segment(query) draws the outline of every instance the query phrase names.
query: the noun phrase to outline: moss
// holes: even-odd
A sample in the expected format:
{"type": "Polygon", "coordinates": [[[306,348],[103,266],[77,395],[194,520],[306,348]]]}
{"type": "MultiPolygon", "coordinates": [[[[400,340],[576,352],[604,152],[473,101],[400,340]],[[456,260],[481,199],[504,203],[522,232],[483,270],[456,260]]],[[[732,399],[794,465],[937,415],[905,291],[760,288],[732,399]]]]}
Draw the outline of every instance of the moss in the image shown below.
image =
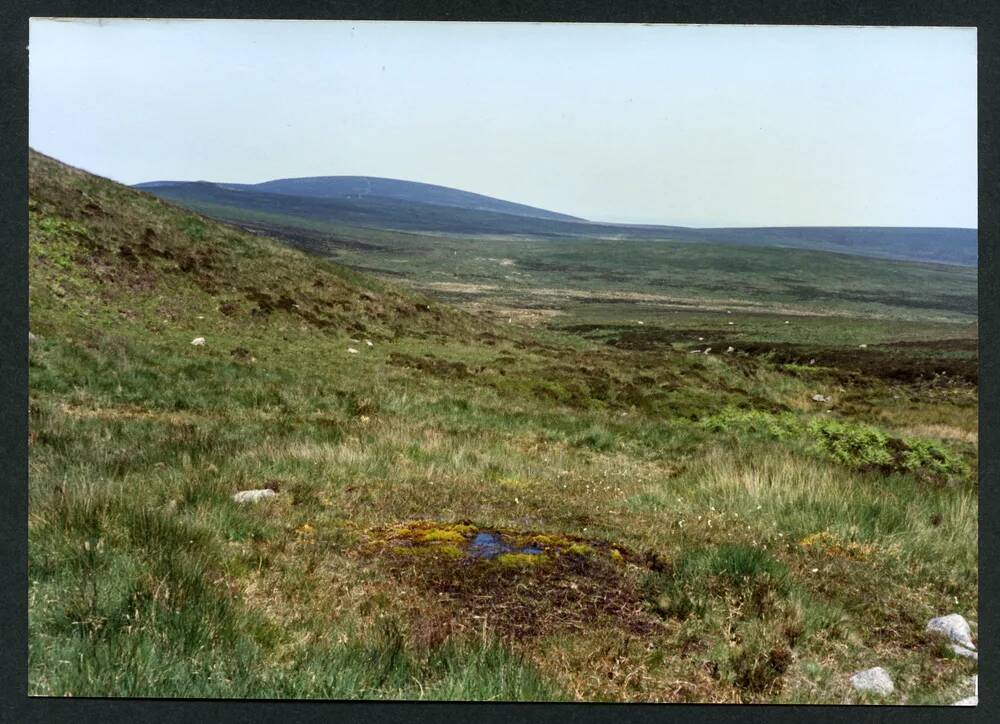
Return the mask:
{"type": "Polygon", "coordinates": [[[509,568],[520,568],[524,567],[535,566],[548,561],[548,557],[543,554],[508,553],[497,556],[495,562],[501,566],[509,568]]]}
{"type": "Polygon", "coordinates": [[[415,543],[428,543],[447,542],[457,544],[462,544],[477,531],[476,527],[466,523],[450,524],[437,523],[429,521],[415,521],[393,527],[384,535],[384,539],[405,540],[415,543]]]}
{"type": "Polygon", "coordinates": [[[861,543],[854,541],[845,542],[829,531],[822,531],[805,536],[799,543],[801,547],[812,550],[819,550],[829,555],[842,557],[857,560],[867,560],[876,550],[874,545],[861,543]]]}
{"type": "Polygon", "coordinates": [[[435,543],[437,544],[424,545],[398,546],[392,549],[394,553],[410,556],[416,556],[423,555],[432,556],[437,555],[455,558],[463,556],[463,550],[456,545],[451,543],[435,543]]]}
{"type": "Polygon", "coordinates": [[[443,529],[432,529],[416,537],[415,539],[426,543],[447,541],[448,542],[459,543],[464,542],[465,538],[462,533],[453,530],[443,529]]]}
{"type": "Polygon", "coordinates": [[[567,552],[579,555],[587,555],[593,553],[594,549],[589,545],[581,543],[574,543],[567,547],[567,552]]]}

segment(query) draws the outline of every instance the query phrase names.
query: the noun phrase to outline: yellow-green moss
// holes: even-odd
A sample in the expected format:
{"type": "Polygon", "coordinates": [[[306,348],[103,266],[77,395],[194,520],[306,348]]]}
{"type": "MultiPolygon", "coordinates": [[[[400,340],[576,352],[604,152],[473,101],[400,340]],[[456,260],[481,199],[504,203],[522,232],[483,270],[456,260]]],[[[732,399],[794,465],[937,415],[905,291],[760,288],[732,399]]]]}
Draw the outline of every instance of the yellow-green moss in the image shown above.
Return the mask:
{"type": "Polygon", "coordinates": [[[437,529],[432,529],[421,534],[414,539],[425,543],[440,542],[446,542],[459,543],[464,542],[465,538],[462,534],[454,530],[441,528],[437,529]]]}
{"type": "Polygon", "coordinates": [[[450,557],[461,557],[463,553],[461,549],[456,545],[449,543],[440,543],[442,544],[403,546],[399,546],[392,549],[396,553],[406,555],[440,555],[450,557]]]}
{"type": "Polygon", "coordinates": [[[495,560],[499,565],[506,567],[518,567],[535,566],[547,560],[546,556],[539,554],[511,553],[506,553],[498,556],[495,560]]]}
{"type": "Polygon", "coordinates": [[[568,546],[567,551],[579,555],[587,555],[593,552],[593,548],[591,546],[581,543],[574,543],[568,546]]]}

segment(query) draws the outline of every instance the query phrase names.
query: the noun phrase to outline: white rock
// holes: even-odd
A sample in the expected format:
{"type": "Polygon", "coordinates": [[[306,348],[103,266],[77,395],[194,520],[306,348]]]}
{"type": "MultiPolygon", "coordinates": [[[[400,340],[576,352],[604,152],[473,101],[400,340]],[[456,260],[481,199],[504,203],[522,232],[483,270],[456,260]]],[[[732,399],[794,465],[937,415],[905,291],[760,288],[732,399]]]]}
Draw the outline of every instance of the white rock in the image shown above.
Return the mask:
{"type": "Polygon", "coordinates": [[[974,650],[965,647],[958,644],[952,644],[951,649],[956,655],[972,659],[978,661],[978,653],[974,650]]]}
{"type": "Polygon", "coordinates": [[[703,353],[707,355],[708,354],[709,354],[712,348],[711,347],[707,347],[704,351],[703,353]]]}
{"type": "Polygon", "coordinates": [[[704,338],[702,337],[698,337],[698,341],[704,341],[704,338]]]}
{"type": "Polygon", "coordinates": [[[726,352],[727,353],[731,353],[735,351],[734,347],[730,346],[725,350],[726,352]]]}
{"type": "Polygon", "coordinates": [[[858,691],[869,692],[885,696],[894,692],[894,684],[888,672],[883,667],[875,667],[854,674],[850,680],[851,685],[858,691]]]}
{"type": "Polygon", "coordinates": [[[973,696],[958,701],[953,704],[953,706],[978,706],[978,696],[973,696]]]}
{"type": "Polygon", "coordinates": [[[955,613],[934,618],[929,621],[925,630],[929,633],[937,633],[946,637],[952,642],[968,649],[975,649],[971,636],[971,631],[968,623],[960,614],[955,613]]]}
{"type": "Polygon", "coordinates": [[[974,691],[974,695],[978,697],[978,674],[971,677],[971,682],[973,686],[974,691]]]}
{"type": "Polygon", "coordinates": [[[785,319],[784,324],[790,324],[790,321],[786,320],[785,319]]]}
{"type": "Polygon", "coordinates": [[[731,322],[726,323],[730,326],[734,326],[734,322],[733,322],[729,321],[731,322]]]}
{"type": "Polygon", "coordinates": [[[365,340],[366,345],[369,347],[373,347],[373,343],[369,340],[365,340]]]}
{"type": "Polygon", "coordinates": [[[819,394],[815,394],[810,398],[814,401],[822,403],[830,401],[830,397],[819,394]]]}
{"type": "Polygon", "coordinates": [[[867,348],[867,344],[861,344],[860,343],[859,348],[865,349],[863,348],[867,348]]]}
{"type": "Polygon", "coordinates": [[[38,337],[29,331],[28,334],[28,340],[29,344],[37,341],[38,337]]]}
{"type": "Polygon", "coordinates": [[[353,354],[359,354],[358,350],[350,346],[347,350],[348,353],[353,354]]]}
{"type": "Polygon", "coordinates": [[[260,500],[276,496],[277,494],[274,490],[268,489],[256,489],[252,490],[246,490],[235,493],[231,498],[238,503],[251,503],[260,501],[260,500]]]}
{"type": "Polygon", "coordinates": [[[191,341],[191,345],[196,346],[204,346],[207,340],[203,337],[196,337],[191,341]]]}

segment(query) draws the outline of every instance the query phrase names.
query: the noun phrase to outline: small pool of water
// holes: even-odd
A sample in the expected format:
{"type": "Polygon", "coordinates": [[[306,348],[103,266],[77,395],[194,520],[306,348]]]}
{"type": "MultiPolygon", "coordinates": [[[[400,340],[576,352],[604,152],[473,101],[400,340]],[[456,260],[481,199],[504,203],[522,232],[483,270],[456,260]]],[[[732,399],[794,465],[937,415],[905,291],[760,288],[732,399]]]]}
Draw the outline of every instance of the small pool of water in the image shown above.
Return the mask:
{"type": "Polygon", "coordinates": [[[508,553],[516,553],[534,555],[543,553],[542,549],[532,545],[516,548],[507,543],[499,534],[488,531],[480,531],[468,546],[468,555],[475,558],[492,559],[500,555],[508,553]]]}

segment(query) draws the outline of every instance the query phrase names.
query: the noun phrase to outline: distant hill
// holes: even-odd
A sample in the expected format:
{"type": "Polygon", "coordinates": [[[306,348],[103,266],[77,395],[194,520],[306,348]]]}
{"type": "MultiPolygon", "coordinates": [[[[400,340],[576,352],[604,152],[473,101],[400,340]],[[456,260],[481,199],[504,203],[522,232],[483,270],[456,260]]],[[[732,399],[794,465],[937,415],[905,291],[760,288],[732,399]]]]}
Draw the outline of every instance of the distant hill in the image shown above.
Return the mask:
{"type": "MultiPolygon", "coordinates": [[[[255,184],[216,184],[224,189],[322,199],[363,200],[376,203],[391,201],[425,204],[538,218],[571,221],[581,221],[577,217],[506,201],[478,194],[432,184],[376,177],[354,176],[325,176],[273,180],[255,184]]],[[[150,190],[172,186],[185,182],[156,181],[138,185],[135,188],[150,190]]]]}
{"type": "Polygon", "coordinates": [[[446,187],[389,179],[349,176],[279,179],[258,184],[167,181],[147,182],[135,187],[205,214],[231,222],[262,221],[294,230],[321,223],[387,230],[478,235],[510,235],[556,238],[604,238],[620,240],[659,240],[800,248],[899,260],[976,266],[978,255],[978,235],[976,229],[909,227],[816,227],[704,228],[600,223],[446,187]]]}

